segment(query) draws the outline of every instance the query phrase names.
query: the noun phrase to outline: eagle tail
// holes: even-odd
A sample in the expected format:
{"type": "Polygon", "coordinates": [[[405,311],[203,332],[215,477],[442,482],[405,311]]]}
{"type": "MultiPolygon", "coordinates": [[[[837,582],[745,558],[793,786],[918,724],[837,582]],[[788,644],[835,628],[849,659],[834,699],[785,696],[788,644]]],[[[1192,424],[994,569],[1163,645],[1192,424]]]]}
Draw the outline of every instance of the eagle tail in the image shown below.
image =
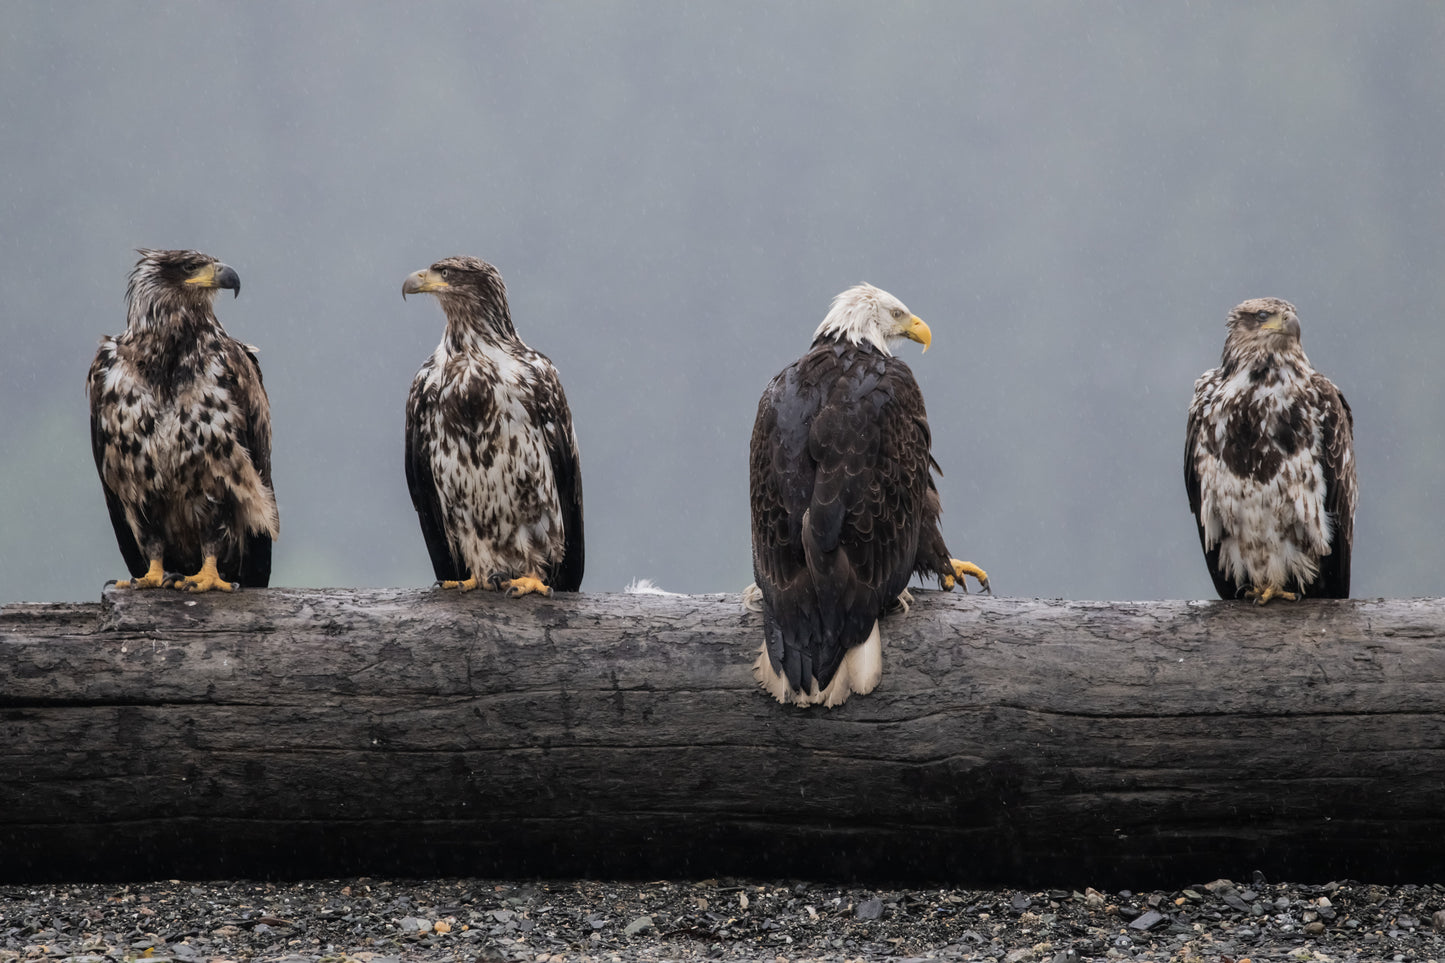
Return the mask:
{"type": "Polygon", "coordinates": [[[882,653],[879,623],[875,620],[869,635],[861,644],[852,647],[845,653],[830,683],[820,691],[815,678],[807,678],[809,689],[805,691],[794,690],[785,675],[774,668],[765,641],[753,666],[753,673],[760,686],[780,703],[806,706],[821,704],[829,708],[841,705],[853,694],[865,695],[872,692],[882,679],[882,653]]]}
{"type": "Polygon", "coordinates": [[[785,675],[775,670],[768,652],[767,641],[761,644],[759,655],[752,666],[754,677],[763,689],[780,703],[786,705],[793,701],[793,690],[785,675]]]}
{"type": "Polygon", "coordinates": [[[867,639],[846,652],[833,678],[825,689],[814,697],[813,701],[821,703],[830,708],[842,704],[853,693],[864,695],[871,693],[882,679],[882,653],[879,623],[875,620],[867,639]]]}
{"type": "Polygon", "coordinates": [[[250,533],[267,535],[274,541],[279,538],[279,513],[274,494],[270,487],[265,484],[253,466],[248,466],[244,481],[233,489],[241,517],[244,521],[244,530],[250,533]]]}

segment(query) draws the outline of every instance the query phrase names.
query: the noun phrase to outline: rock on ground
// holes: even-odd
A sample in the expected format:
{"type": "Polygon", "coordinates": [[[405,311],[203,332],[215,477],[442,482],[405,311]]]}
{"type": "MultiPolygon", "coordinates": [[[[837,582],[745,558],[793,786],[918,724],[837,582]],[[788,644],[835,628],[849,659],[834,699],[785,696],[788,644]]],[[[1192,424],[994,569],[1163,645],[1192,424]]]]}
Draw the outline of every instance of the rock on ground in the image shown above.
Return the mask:
{"type": "Polygon", "coordinates": [[[1309,885],[1217,880],[1168,891],[884,889],[778,881],[715,879],[688,882],[514,881],[459,879],[416,881],[361,878],[290,883],[165,881],[118,885],[0,886],[0,963],[24,960],[326,961],[330,963],[390,963],[394,961],[633,961],[672,960],[854,961],[991,960],[1005,963],[1131,960],[1189,963],[1409,961],[1445,961],[1445,884],[1385,886],[1346,881],[1309,885]]]}

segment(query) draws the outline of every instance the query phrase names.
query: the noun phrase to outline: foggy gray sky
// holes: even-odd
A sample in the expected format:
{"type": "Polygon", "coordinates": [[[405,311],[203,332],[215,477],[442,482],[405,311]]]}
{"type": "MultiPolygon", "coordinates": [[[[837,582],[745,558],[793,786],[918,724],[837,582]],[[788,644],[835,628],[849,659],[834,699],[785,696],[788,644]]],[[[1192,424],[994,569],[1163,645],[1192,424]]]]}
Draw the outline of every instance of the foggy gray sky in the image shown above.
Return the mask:
{"type": "Polygon", "coordinates": [[[100,336],[124,329],[124,283],[138,247],[197,247],[236,268],[244,293],[217,305],[227,331],[258,346],[273,409],[275,482],[282,519],[272,585],[426,586],[433,579],[401,468],[403,409],[409,382],[444,327],[432,298],[400,299],[405,274],[452,253],[481,256],[503,271],[520,336],[557,363],[575,414],[587,497],[587,591],[617,590],[638,575],[677,591],[736,591],[749,581],[746,450],[758,397],[771,375],[803,352],[834,294],[864,279],[891,291],[933,327],[933,349],[902,348],[928,400],[950,550],[987,568],[1000,595],[1088,598],[1213,597],[1181,481],[1185,415],[1195,377],[1218,362],[1227,310],[1246,297],[1280,295],[1300,309],[1306,352],[1353,404],[1360,478],[1353,588],[1358,597],[1442,594],[1445,362],[1445,5],[1307,3],[1274,4],[854,3],[604,4],[8,4],[0,45],[0,495],[0,601],[90,599],[123,572],[90,454],[84,376],[100,336]]]}

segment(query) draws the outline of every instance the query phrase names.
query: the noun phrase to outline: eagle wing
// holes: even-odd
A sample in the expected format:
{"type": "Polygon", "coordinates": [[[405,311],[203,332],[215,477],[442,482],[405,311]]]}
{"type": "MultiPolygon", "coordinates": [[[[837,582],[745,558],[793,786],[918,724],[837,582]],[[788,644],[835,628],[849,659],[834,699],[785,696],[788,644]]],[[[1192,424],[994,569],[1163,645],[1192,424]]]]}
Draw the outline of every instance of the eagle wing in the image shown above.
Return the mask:
{"type": "Polygon", "coordinates": [[[1328,598],[1349,598],[1353,533],[1353,520],[1357,499],[1356,479],[1352,440],[1353,426],[1352,413],[1347,401],[1332,382],[1316,372],[1311,385],[1320,401],[1322,416],[1321,466],[1326,486],[1325,507],[1332,521],[1331,553],[1320,558],[1319,573],[1310,594],[1328,598]]]}
{"type": "MultiPolygon", "coordinates": [[[[256,348],[232,339],[227,345],[229,372],[235,383],[232,393],[233,402],[241,408],[240,426],[235,441],[248,455],[268,495],[273,491],[271,456],[272,442],[269,403],[264,387],[256,348]]],[[[224,572],[237,572],[236,578],[243,587],[268,587],[270,578],[272,558],[272,539],[269,532],[247,531],[237,542],[241,557],[230,561],[221,560],[219,568],[224,572]]]]}
{"type": "Polygon", "coordinates": [[[1210,371],[1196,381],[1194,398],[1189,410],[1184,463],[1184,474],[1190,509],[1194,517],[1201,546],[1205,556],[1209,573],[1220,598],[1228,600],[1239,597],[1240,588],[1221,571],[1219,563],[1220,544],[1209,545],[1202,510],[1202,483],[1198,471],[1198,460],[1205,433],[1211,429],[1205,418],[1208,398],[1217,381],[1215,371],[1210,371]]]}
{"type": "Polygon", "coordinates": [[[113,338],[105,338],[92,364],[88,377],[90,404],[90,419],[92,450],[96,466],[103,488],[107,507],[117,542],[127,568],[134,578],[146,574],[148,564],[127,519],[124,505],[120,497],[106,480],[105,459],[107,447],[115,441],[115,434],[110,422],[108,406],[104,385],[113,366],[121,363],[115,354],[113,338]]]}
{"type": "Polygon", "coordinates": [[[461,581],[469,575],[454,553],[445,526],[445,517],[433,471],[431,457],[437,443],[431,427],[434,422],[432,415],[438,402],[436,390],[431,381],[434,362],[429,359],[414,379],[408,399],[406,415],[405,462],[406,477],[413,504],[418,514],[426,546],[438,581],[461,581]]]}
{"type": "Polygon", "coordinates": [[[760,402],[751,445],[752,514],[755,576],[764,598],[765,636],[770,660],[795,689],[807,690],[813,678],[822,689],[830,681],[847,649],[865,640],[882,611],[906,586],[915,562],[930,465],[921,393],[903,362],[851,346],[823,345],[774,378],[760,402]]]}
{"type": "Polygon", "coordinates": [[[535,415],[551,465],[564,532],[564,550],[562,558],[554,564],[549,574],[551,587],[561,591],[579,591],[585,567],[585,549],[582,488],[579,451],[568,405],[556,370],[546,359],[539,356],[542,375],[537,382],[539,404],[535,407],[535,415]]]}

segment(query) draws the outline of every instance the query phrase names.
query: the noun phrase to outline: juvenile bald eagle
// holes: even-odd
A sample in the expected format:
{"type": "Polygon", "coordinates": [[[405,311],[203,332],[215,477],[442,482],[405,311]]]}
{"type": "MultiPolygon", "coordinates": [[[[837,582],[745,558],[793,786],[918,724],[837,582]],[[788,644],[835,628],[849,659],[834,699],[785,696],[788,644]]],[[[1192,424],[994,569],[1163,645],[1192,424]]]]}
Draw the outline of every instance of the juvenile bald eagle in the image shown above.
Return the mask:
{"type": "Polygon", "coordinates": [[[435,293],[446,316],[446,331],[434,354],[421,366],[411,386],[406,415],[406,475],[436,576],[443,588],[468,591],[482,584],[505,590],[509,596],[579,590],[584,568],[583,506],[579,456],[571,417],[559,376],[549,359],[525,345],[515,332],[501,275],[492,265],[472,257],[451,257],[406,277],[402,294],[435,293]]]}
{"type": "Polygon", "coordinates": [[[120,551],[133,578],[116,585],[140,589],[164,586],[200,591],[269,584],[272,541],[279,535],[279,517],[271,479],[271,435],[269,405],[254,349],[228,336],[214,314],[214,297],[223,288],[239,294],[240,280],[232,268],[196,251],[142,250],[129,279],[127,329],[121,336],[103,338],[88,375],[93,453],[120,551]]]}
{"type": "Polygon", "coordinates": [[[1293,305],[1276,297],[1244,301],[1229,314],[1222,364],[1198,378],[1189,412],[1184,471],[1189,500],[1211,576],[1222,599],[1249,598],[1262,605],[1277,597],[1295,600],[1303,596],[1348,598],[1356,488],[1351,409],[1335,385],[1312,368],[1301,347],[1299,322],[1293,305]]]}
{"type": "Polygon", "coordinates": [[[891,353],[890,344],[909,339],[930,346],[931,330],[893,295],[865,283],[839,294],[815,334],[811,349],[772,380],[760,401],[751,441],[750,480],[754,572],[764,615],[764,641],[753,671],[760,684],[781,703],[839,705],[852,693],[870,693],[882,677],[879,617],[898,600],[913,575],[936,577],[945,591],[969,573],[988,589],[987,575],[974,564],[951,559],[939,528],[940,500],[929,470],[936,470],[923,398],[909,367],[891,353]]]}

